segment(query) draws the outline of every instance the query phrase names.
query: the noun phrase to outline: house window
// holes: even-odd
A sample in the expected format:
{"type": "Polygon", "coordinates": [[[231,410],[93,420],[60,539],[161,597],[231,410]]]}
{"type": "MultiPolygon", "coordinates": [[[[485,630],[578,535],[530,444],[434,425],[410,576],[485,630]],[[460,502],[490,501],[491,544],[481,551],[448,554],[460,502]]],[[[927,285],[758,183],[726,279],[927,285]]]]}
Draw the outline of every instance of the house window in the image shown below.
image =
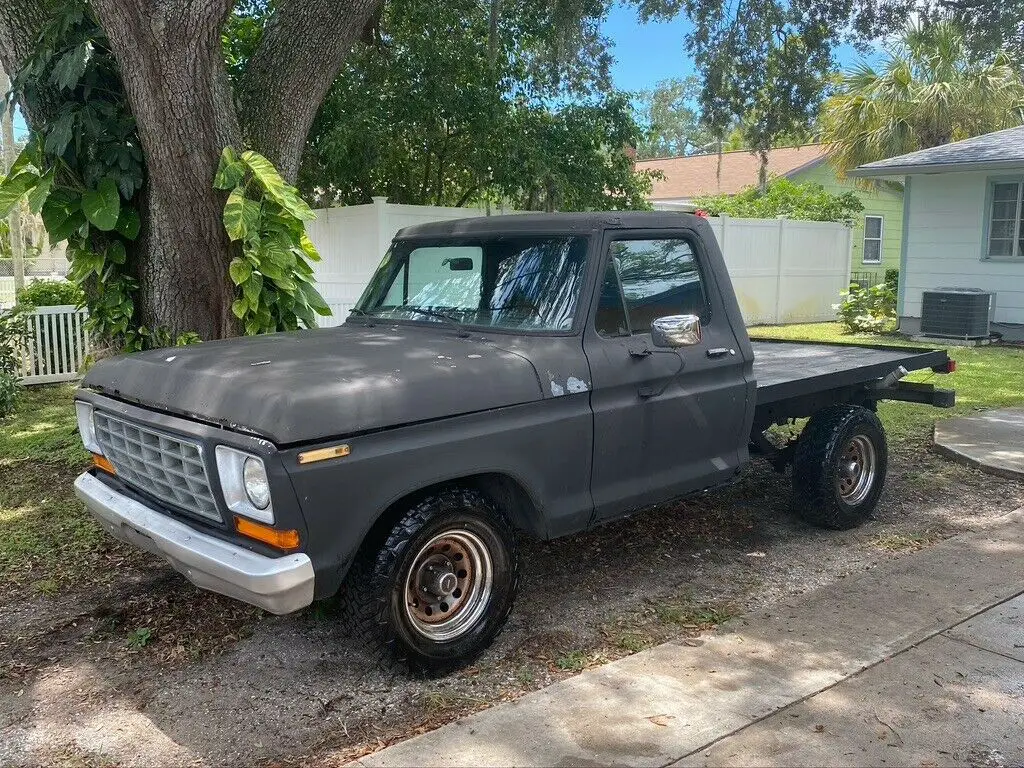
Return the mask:
{"type": "Polygon", "coordinates": [[[868,264],[881,264],[882,257],[883,216],[869,215],[865,216],[863,254],[863,263],[868,264]]]}
{"type": "Polygon", "coordinates": [[[1024,258],[1024,231],[1022,231],[1022,204],[1024,196],[1024,182],[1018,181],[992,183],[991,191],[992,206],[989,215],[988,239],[986,252],[987,258],[1005,259],[1024,258]]]}

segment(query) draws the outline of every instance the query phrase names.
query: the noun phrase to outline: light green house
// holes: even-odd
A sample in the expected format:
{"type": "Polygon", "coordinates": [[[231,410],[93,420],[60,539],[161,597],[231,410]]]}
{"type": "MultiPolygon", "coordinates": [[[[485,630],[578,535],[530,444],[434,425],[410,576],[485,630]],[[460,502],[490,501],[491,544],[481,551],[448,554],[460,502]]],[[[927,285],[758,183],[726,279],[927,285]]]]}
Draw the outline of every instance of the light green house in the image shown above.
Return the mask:
{"type": "MultiPolygon", "coordinates": [[[[851,279],[871,284],[883,281],[885,269],[899,269],[903,222],[903,191],[900,185],[883,181],[867,188],[857,185],[853,179],[839,179],[827,158],[827,146],[818,144],[770,150],[768,161],[769,177],[785,177],[796,183],[818,183],[831,193],[854,192],[865,206],[852,232],[851,279]]],[[[637,170],[661,171],[663,178],[654,182],[650,199],[655,208],[669,208],[692,203],[693,199],[702,195],[735,194],[758,183],[759,157],[746,150],[725,153],[645,160],[636,162],[637,170]]]]}

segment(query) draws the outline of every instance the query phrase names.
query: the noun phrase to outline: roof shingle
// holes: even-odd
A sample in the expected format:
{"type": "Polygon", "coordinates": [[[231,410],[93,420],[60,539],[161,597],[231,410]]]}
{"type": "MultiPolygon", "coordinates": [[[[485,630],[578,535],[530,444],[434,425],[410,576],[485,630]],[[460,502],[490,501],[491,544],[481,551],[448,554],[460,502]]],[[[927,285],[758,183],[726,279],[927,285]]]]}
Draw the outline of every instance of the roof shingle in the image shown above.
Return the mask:
{"type": "Polygon", "coordinates": [[[981,166],[1024,165],[1024,126],[1003,130],[862,165],[849,173],[853,176],[903,175],[907,173],[941,170],[965,170],[981,166]]]}
{"type": "MultiPolygon", "coordinates": [[[[636,170],[660,170],[664,175],[664,180],[654,180],[651,200],[691,199],[695,196],[709,194],[735,194],[746,188],[757,184],[760,161],[757,155],[747,150],[722,153],[720,179],[718,172],[719,154],[712,154],[642,160],[636,163],[636,170]]],[[[768,173],[770,177],[784,177],[825,160],[828,146],[818,144],[769,150],[768,173]]]]}

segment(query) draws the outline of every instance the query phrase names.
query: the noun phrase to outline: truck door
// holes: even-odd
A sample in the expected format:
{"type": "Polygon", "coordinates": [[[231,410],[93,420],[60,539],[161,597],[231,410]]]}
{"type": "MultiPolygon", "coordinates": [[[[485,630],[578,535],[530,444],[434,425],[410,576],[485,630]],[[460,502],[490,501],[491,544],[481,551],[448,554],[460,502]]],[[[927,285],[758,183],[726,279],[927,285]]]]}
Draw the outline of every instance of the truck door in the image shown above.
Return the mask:
{"type": "Polygon", "coordinates": [[[748,435],[742,434],[749,406],[741,353],[711,272],[702,262],[702,250],[698,238],[677,233],[653,234],[649,231],[609,231],[604,246],[605,266],[583,340],[591,371],[594,427],[594,454],[591,486],[597,520],[619,516],[634,508],[664,501],[729,479],[745,459],[748,435]],[[650,328],[657,317],[695,315],[701,320],[701,341],[693,346],[655,347],[650,328]]]}

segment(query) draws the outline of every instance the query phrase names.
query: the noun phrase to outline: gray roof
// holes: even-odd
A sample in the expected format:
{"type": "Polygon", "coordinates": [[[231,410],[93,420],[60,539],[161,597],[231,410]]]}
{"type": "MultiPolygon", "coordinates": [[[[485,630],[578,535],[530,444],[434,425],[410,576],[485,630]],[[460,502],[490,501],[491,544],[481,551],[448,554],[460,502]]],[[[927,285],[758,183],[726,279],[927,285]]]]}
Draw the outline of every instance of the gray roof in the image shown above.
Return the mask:
{"type": "Polygon", "coordinates": [[[863,165],[849,172],[849,175],[857,177],[898,176],[916,173],[928,173],[956,171],[986,170],[1013,167],[1024,167],[1024,126],[1003,130],[863,165]]]}

